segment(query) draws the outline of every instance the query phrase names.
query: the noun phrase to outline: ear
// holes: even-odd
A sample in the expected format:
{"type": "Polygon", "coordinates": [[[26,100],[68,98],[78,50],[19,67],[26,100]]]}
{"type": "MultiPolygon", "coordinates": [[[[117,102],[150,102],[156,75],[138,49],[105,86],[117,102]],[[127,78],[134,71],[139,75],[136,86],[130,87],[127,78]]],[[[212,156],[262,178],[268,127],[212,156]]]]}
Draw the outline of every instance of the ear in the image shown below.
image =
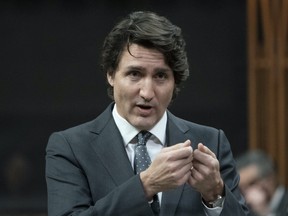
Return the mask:
{"type": "Polygon", "coordinates": [[[109,84],[113,87],[114,85],[114,80],[113,76],[111,76],[108,72],[107,75],[107,80],[109,84]]]}

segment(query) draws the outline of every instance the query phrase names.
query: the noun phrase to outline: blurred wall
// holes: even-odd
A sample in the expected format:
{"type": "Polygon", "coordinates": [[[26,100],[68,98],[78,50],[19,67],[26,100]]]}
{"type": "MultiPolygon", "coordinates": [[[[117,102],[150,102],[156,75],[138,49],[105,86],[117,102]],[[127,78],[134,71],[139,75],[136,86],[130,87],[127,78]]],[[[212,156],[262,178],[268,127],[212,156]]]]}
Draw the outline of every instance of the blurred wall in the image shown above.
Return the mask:
{"type": "Polygon", "coordinates": [[[0,42],[0,178],[0,212],[22,211],[46,212],[45,157],[45,149],[49,135],[54,131],[61,130],[93,119],[111,102],[106,93],[105,76],[99,70],[99,57],[102,44],[105,36],[119,18],[134,10],[152,10],[167,17],[174,23],[181,27],[187,44],[191,75],[183,90],[169,109],[177,115],[195,122],[223,129],[231,144],[235,156],[247,150],[246,83],[246,20],[245,1],[238,0],[230,1],[226,0],[163,1],[126,0],[78,1],[19,1],[0,1],[0,23],[1,27],[0,42]]]}

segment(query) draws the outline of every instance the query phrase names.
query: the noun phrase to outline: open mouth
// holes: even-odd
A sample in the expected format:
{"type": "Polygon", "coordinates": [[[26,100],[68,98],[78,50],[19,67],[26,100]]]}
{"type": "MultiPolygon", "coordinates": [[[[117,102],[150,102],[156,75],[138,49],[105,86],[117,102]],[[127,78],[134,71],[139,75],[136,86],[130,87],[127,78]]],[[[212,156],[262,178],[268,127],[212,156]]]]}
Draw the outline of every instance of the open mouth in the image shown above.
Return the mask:
{"type": "Polygon", "coordinates": [[[144,117],[144,116],[146,117],[152,114],[152,112],[153,106],[149,105],[142,104],[138,104],[137,106],[138,108],[139,114],[144,117]]]}
{"type": "Polygon", "coordinates": [[[142,109],[147,110],[151,109],[153,107],[146,105],[138,105],[138,107],[142,109]]]}

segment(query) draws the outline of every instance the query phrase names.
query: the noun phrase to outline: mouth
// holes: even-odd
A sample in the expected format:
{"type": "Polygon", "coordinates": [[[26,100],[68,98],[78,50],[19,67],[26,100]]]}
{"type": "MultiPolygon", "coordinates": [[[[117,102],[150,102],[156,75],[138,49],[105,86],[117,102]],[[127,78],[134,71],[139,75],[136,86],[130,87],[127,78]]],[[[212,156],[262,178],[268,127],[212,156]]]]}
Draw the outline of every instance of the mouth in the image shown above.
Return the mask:
{"type": "Polygon", "coordinates": [[[138,104],[140,105],[136,105],[141,109],[148,110],[152,108],[152,106],[143,104],[138,104]]]}
{"type": "Polygon", "coordinates": [[[137,104],[138,110],[140,113],[140,115],[145,116],[147,116],[151,114],[153,107],[153,106],[145,104],[137,104]]]}

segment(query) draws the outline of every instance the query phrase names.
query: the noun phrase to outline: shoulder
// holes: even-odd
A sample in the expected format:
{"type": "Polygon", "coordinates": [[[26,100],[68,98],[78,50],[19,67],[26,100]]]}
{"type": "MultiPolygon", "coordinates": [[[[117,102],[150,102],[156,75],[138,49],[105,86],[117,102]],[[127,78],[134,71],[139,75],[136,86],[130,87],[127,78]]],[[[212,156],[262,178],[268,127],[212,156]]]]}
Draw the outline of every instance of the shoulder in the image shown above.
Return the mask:
{"type": "Polygon", "coordinates": [[[103,112],[98,116],[94,119],[90,121],[71,127],[64,130],[55,132],[51,135],[50,140],[51,138],[52,137],[61,137],[68,142],[81,142],[85,141],[86,142],[92,139],[104,129],[107,124],[113,120],[111,112],[111,105],[109,105],[104,112],[103,112]]]}
{"type": "Polygon", "coordinates": [[[174,124],[182,130],[184,131],[187,130],[193,130],[191,131],[202,133],[200,132],[208,133],[206,132],[215,133],[219,133],[219,129],[218,129],[214,127],[201,124],[196,123],[182,118],[180,118],[174,115],[170,112],[168,112],[168,121],[173,124],[174,124]]]}
{"type": "Polygon", "coordinates": [[[213,152],[217,153],[221,143],[221,149],[223,150],[225,149],[229,151],[230,149],[230,144],[223,130],[215,128],[215,127],[204,125],[193,122],[177,117],[174,115],[170,113],[168,113],[168,129],[169,133],[175,135],[176,131],[180,131],[186,138],[190,139],[193,144],[198,143],[202,143],[209,147],[213,152]]]}
{"type": "Polygon", "coordinates": [[[283,187],[284,191],[284,193],[281,200],[280,201],[278,206],[277,211],[280,216],[280,214],[283,215],[281,214],[286,215],[288,212],[288,189],[283,187]]]}

